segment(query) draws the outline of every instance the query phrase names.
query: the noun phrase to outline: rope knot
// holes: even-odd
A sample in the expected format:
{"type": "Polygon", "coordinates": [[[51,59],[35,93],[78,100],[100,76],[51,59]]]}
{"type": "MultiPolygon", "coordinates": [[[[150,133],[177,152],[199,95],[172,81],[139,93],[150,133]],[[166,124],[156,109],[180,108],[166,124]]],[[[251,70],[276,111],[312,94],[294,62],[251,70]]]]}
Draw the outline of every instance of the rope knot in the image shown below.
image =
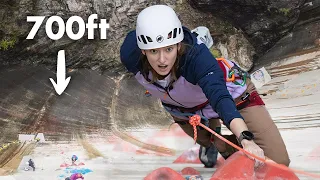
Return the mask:
{"type": "Polygon", "coordinates": [[[194,138],[196,144],[197,136],[197,130],[196,126],[200,125],[201,119],[201,117],[200,116],[196,114],[197,115],[194,115],[189,118],[189,123],[193,126],[194,134],[194,138]]]}

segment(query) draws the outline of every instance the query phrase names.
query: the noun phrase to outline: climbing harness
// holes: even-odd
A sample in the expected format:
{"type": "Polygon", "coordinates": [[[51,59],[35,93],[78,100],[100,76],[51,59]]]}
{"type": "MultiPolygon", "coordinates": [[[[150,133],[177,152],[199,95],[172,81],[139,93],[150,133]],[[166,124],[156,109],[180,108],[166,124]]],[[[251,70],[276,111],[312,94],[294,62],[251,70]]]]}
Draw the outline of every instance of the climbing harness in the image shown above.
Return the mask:
{"type": "MultiPolygon", "coordinates": [[[[208,128],[209,126],[209,119],[204,116],[195,114],[195,112],[200,110],[204,108],[205,106],[209,104],[209,100],[207,100],[207,101],[201,104],[194,107],[190,108],[181,107],[169,104],[162,102],[163,107],[167,110],[166,111],[170,113],[171,115],[179,117],[183,116],[184,117],[190,118],[196,115],[200,117],[200,119],[196,119],[192,121],[198,121],[203,122],[208,128]],[[174,111],[172,110],[175,109],[181,112],[174,111]]],[[[240,110],[244,108],[249,104],[250,104],[250,95],[249,93],[245,93],[241,98],[241,101],[236,104],[237,110],[240,110]]],[[[194,125],[193,127],[194,131],[194,139],[196,142],[197,136],[197,129],[194,125]]],[[[181,125],[183,125],[187,123],[186,121],[175,121],[175,123],[177,123],[181,125]]],[[[219,135],[220,134],[220,130],[218,129],[216,129],[216,131],[219,135]]],[[[198,129],[200,129],[199,126],[198,129]]]]}
{"type": "Polygon", "coordinates": [[[207,101],[199,105],[195,106],[191,108],[188,108],[177,106],[170,104],[169,104],[162,102],[162,105],[166,107],[177,109],[181,112],[195,112],[202,109],[207,105],[209,104],[209,100],[207,100],[207,101]]]}

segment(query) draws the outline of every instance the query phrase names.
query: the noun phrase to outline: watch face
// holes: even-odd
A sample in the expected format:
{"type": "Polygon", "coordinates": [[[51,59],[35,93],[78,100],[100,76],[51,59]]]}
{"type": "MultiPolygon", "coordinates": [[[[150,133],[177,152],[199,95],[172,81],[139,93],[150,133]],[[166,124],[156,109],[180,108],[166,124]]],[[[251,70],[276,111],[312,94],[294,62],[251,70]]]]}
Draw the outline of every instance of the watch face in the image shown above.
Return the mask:
{"type": "Polygon", "coordinates": [[[254,137],[253,133],[252,133],[249,131],[243,131],[244,138],[250,140],[252,140],[254,137]]]}

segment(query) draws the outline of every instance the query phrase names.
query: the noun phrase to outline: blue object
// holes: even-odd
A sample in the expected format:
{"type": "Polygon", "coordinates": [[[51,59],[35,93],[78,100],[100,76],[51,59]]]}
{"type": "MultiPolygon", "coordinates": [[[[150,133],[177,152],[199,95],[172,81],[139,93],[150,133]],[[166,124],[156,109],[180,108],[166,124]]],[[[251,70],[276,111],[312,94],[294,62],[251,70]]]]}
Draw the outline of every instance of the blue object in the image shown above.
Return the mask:
{"type": "Polygon", "coordinates": [[[67,173],[71,173],[72,174],[77,173],[86,174],[94,171],[92,171],[92,170],[87,168],[75,169],[66,168],[65,171],[67,173]]]}
{"type": "Polygon", "coordinates": [[[184,177],[187,179],[185,180],[204,180],[202,176],[200,175],[190,175],[192,176],[188,176],[184,177]]]}

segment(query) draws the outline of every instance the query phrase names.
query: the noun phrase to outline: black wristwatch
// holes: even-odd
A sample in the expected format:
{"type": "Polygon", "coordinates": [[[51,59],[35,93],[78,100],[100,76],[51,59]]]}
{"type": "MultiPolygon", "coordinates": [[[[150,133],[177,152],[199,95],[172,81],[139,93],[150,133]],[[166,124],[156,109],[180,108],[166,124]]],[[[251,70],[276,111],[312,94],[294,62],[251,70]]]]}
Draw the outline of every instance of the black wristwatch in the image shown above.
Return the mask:
{"type": "Polygon", "coordinates": [[[254,136],[252,132],[248,131],[245,131],[241,132],[239,137],[238,140],[241,145],[241,141],[244,139],[249,140],[253,140],[254,138],[254,136]]]}

